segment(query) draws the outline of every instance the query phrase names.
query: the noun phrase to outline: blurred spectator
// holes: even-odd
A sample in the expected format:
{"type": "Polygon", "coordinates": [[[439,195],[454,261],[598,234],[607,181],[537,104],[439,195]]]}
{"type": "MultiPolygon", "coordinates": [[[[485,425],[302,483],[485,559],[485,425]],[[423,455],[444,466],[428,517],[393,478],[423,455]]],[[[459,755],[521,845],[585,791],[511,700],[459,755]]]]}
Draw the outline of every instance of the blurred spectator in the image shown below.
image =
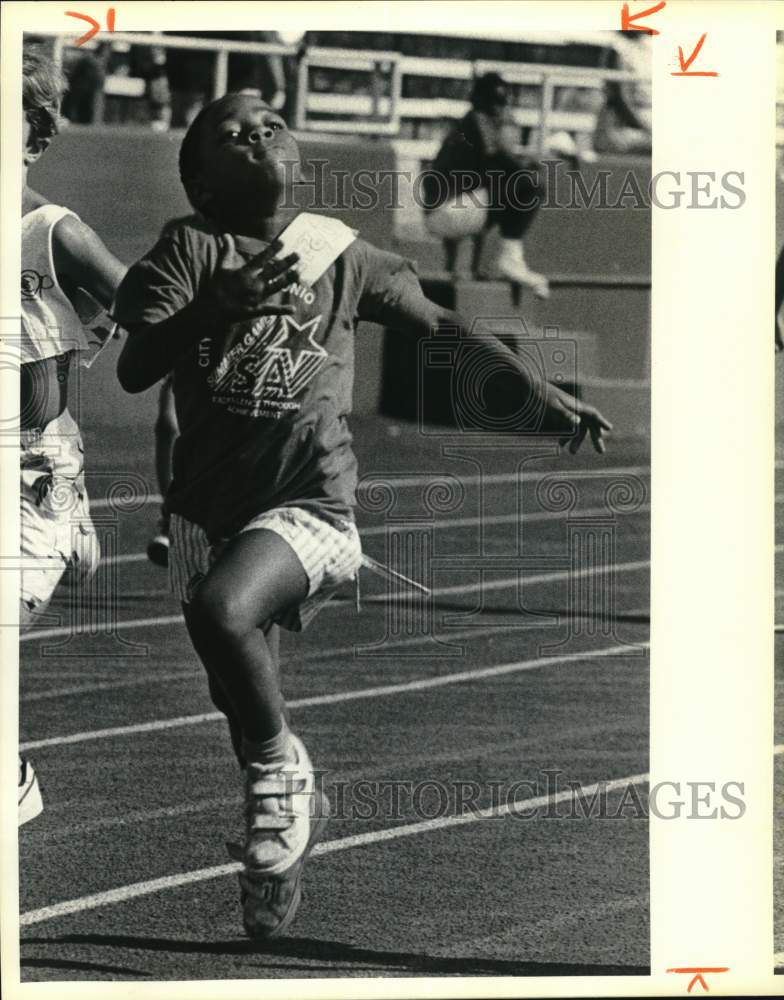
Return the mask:
{"type": "Polygon", "coordinates": [[[628,91],[618,82],[606,81],[603,88],[567,88],[556,96],[555,111],[594,115],[596,123],[592,132],[574,132],[562,130],[551,133],[547,140],[546,147],[548,154],[557,154],[586,162],[595,162],[598,153],[621,153],[650,154],[652,145],[651,132],[637,112],[627,104],[625,96],[628,91]]]}
{"type": "Polygon", "coordinates": [[[619,68],[633,73],[633,79],[619,82],[620,98],[639,123],[639,127],[651,134],[652,130],[652,84],[651,51],[652,37],[645,32],[617,32],[615,38],[614,48],[618,54],[619,68]]]}
{"type": "MultiPolygon", "coordinates": [[[[166,65],[171,101],[171,125],[178,128],[187,127],[198,113],[211,91],[215,54],[209,51],[178,48],[169,48],[166,52],[166,65]]],[[[211,32],[187,32],[192,37],[211,37],[211,32]]],[[[184,32],[169,32],[173,34],[187,34],[184,32]]]]}
{"type": "MultiPolygon", "coordinates": [[[[596,153],[594,146],[594,128],[589,131],[574,131],[560,130],[550,133],[546,140],[545,147],[546,155],[560,155],[577,163],[581,160],[587,163],[595,161],[596,153]]],[[[595,123],[605,104],[605,93],[602,87],[571,87],[557,88],[554,103],[554,111],[591,116],[595,123]]]]}
{"type": "Polygon", "coordinates": [[[613,45],[617,58],[617,68],[633,74],[632,80],[606,81],[603,89],[570,87],[557,91],[555,110],[590,114],[596,117],[594,133],[558,131],[548,137],[547,146],[549,152],[570,156],[589,162],[595,160],[597,152],[651,154],[652,116],[651,61],[650,36],[643,32],[619,32],[614,36],[613,45]]]}
{"type": "Polygon", "coordinates": [[[621,84],[608,80],[605,85],[605,95],[604,106],[598,115],[593,140],[593,147],[596,152],[650,154],[652,150],[652,138],[650,128],[646,126],[643,119],[627,104],[621,84]]]}
{"type": "MultiPolygon", "coordinates": [[[[259,56],[251,53],[232,53],[229,58],[228,91],[242,91],[259,95],[274,109],[279,111],[283,108],[286,98],[286,80],[281,57],[276,55],[259,56]]],[[[251,42],[270,43],[281,43],[277,33],[273,31],[259,31],[257,32],[244,32],[224,33],[224,37],[251,42]]]]}
{"type": "MultiPolygon", "coordinates": [[[[175,127],[187,127],[212,93],[216,54],[212,51],[171,48],[167,50],[167,71],[171,97],[171,124],[175,127]]],[[[281,57],[276,55],[265,56],[248,53],[229,54],[227,90],[232,91],[245,91],[258,94],[278,111],[282,108],[286,99],[286,81],[281,57]]],[[[276,32],[227,31],[223,32],[175,32],[201,38],[235,40],[249,42],[280,42],[276,32]]]]}
{"type": "Polygon", "coordinates": [[[63,48],[63,69],[68,81],[68,87],[62,103],[62,115],[70,121],[79,124],[91,124],[95,118],[97,96],[102,92],[105,76],[105,68],[96,42],[77,47],[67,44],[63,48]]]}
{"type": "MultiPolygon", "coordinates": [[[[522,239],[535,218],[541,199],[538,164],[517,155],[514,150],[519,141],[520,131],[509,108],[508,92],[503,80],[497,73],[488,73],[475,81],[471,96],[472,107],[468,114],[451,128],[424,180],[423,187],[426,229],[444,240],[449,267],[454,270],[458,240],[465,236],[477,236],[497,225],[501,234],[500,249],[495,262],[495,271],[503,278],[532,288],[539,297],[548,297],[549,290],[546,278],[530,269],[525,261],[522,239]]],[[[479,263],[481,242],[475,244],[474,271],[479,263]]]]}
{"type": "Polygon", "coordinates": [[[171,92],[168,84],[166,50],[160,47],[154,47],[149,50],[149,62],[144,75],[146,83],[146,95],[150,112],[151,126],[155,131],[167,131],[171,121],[171,92]]]}

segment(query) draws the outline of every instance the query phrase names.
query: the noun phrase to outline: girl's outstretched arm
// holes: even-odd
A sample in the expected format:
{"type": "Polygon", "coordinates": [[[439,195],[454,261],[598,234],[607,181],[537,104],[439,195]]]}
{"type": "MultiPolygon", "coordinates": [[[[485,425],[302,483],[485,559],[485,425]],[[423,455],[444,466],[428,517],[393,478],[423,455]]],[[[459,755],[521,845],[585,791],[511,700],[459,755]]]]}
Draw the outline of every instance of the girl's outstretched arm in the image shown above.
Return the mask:
{"type": "MultiPolygon", "coordinates": [[[[464,317],[433,302],[426,297],[416,276],[408,267],[404,266],[374,284],[360,302],[360,318],[421,336],[431,336],[441,331],[483,353],[492,363],[491,367],[514,371],[520,380],[520,390],[524,398],[540,403],[541,425],[568,444],[571,454],[576,453],[586,436],[590,436],[594,449],[601,454],[605,451],[604,434],[612,429],[612,424],[594,407],[561,390],[544,379],[492,333],[492,319],[485,319],[480,333],[468,324],[464,317]]],[[[481,364],[480,368],[486,372],[488,366],[481,364]]]]}

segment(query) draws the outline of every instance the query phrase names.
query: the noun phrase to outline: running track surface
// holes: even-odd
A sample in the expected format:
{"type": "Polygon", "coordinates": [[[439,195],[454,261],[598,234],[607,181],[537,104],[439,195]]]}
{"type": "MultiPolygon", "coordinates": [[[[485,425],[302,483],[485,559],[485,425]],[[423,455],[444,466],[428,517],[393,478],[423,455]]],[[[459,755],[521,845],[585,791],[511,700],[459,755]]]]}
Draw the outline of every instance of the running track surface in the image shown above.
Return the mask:
{"type": "Polygon", "coordinates": [[[152,484],[152,439],[127,441],[120,433],[86,440],[92,497],[110,560],[99,573],[86,614],[64,589],[54,603],[48,633],[23,642],[20,677],[22,739],[41,776],[46,812],[20,831],[22,980],[200,980],[339,976],[647,974],[649,960],[647,787],[648,693],[649,474],[646,442],[618,438],[605,455],[556,456],[551,444],[526,463],[516,484],[516,462],[533,452],[508,439],[452,458],[441,451],[458,440],[372,417],[353,421],[361,473],[390,479],[397,499],[393,512],[359,510],[364,548],[378,560],[389,559],[390,517],[433,544],[427,562],[407,564],[413,576],[432,574],[433,598],[423,617],[413,597],[364,572],[360,612],[350,592],[326,608],[303,636],[283,636],[283,680],[295,727],[304,737],[337,814],[305,874],[305,899],[289,937],[272,947],[251,944],[242,936],[236,876],[224,848],[241,825],[241,784],[223,724],[216,717],[164,575],[141,556],[156,519],[156,503],[131,500],[118,516],[107,503],[108,487],[133,469],[132,493],[152,484]],[[600,783],[613,782],[589,819],[575,804],[566,783],[578,781],[589,798],[600,783]],[[444,472],[449,485],[424,503],[422,485],[444,472]],[[586,563],[588,541],[613,538],[609,566],[599,544],[586,563]],[[601,607],[614,600],[615,629],[604,628],[601,607]],[[459,783],[475,807],[457,802],[459,783]],[[526,799],[526,816],[510,812],[526,799]]]}

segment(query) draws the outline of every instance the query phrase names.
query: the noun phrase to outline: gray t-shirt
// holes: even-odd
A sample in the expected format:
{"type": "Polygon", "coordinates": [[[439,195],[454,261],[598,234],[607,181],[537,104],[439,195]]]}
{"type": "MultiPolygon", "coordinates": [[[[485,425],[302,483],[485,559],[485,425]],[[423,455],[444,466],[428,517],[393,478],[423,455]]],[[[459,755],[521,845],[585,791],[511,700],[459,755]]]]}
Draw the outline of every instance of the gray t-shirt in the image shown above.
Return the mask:
{"type": "MultiPolygon", "coordinates": [[[[360,320],[427,329],[438,311],[424,296],[411,264],[358,238],[311,288],[294,284],[269,300],[294,304],[294,315],[226,323],[181,356],[172,373],[180,435],[175,445],[173,482],[166,498],[166,508],[202,526],[212,541],[232,535],[256,515],[279,506],[302,506],[329,519],[352,517],[357,470],[347,420],[352,401],[356,323],[360,320]]],[[[216,268],[229,240],[209,224],[190,220],[165,233],[149,253],[130,269],[118,292],[113,316],[127,329],[160,323],[192,302],[216,268]]],[[[233,242],[243,259],[251,259],[268,245],[260,240],[236,235],[233,242]]]]}

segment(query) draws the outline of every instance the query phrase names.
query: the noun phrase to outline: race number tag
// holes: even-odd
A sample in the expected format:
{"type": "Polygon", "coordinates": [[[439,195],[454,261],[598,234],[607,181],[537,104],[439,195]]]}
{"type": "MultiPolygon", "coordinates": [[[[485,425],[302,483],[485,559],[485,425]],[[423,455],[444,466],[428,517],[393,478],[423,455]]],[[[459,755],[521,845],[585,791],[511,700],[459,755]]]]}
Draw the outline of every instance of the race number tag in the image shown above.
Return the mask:
{"type": "Polygon", "coordinates": [[[299,273],[299,281],[311,287],[324,273],[327,269],[357,237],[357,231],[351,229],[338,220],[310,213],[301,213],[278,237],[282,243],[282,248],[277,255],[280,259],[295,251],[299,256],[299,262],[295,265],[299,273]]]}

